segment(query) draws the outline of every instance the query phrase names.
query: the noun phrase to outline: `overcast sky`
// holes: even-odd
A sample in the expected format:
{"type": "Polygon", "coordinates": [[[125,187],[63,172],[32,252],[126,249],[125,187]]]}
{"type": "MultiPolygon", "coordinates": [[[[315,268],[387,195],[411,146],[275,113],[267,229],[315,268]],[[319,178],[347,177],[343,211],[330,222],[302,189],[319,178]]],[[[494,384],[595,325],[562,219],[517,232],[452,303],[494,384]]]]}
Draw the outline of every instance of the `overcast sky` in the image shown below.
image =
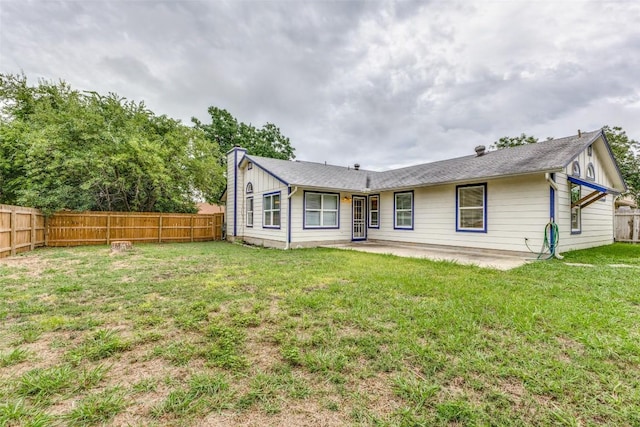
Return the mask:
{"type": "Polygon", "coordinates": [[[593,130],[607,124],[622,126],[633,139],[640,140],[640,1],[533,1],[309,1],[94,1],[0,0],[0,73],[25,73],[33,85],[40,78],[65,80],[77,89],[110,92],[145,103],[152,111],[189,122],[192,116],[207,120],[207,106],[223,107],[241,121],[259,126],[272,121],[290,138],[298,159],[344,165],[359,163],[366,169],[382,169],[472,154],[476,144],[488,145],[500,137],[526,133],[540,138],[568,136],[580,130],[593,130]]]}

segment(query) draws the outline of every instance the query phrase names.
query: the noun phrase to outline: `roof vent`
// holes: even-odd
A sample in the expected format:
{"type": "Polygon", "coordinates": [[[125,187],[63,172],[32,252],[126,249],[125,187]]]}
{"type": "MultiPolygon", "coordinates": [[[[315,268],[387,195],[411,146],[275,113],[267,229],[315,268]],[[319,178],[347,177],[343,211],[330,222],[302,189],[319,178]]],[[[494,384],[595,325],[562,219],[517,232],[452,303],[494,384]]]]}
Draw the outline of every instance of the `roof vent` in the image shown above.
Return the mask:
{"type": "Polygon", "coordinates": [[[476,146],[475,149],[476,155],[477,157],[482,156],[485,154],[486,147],[483,145],[478,145],[480,146],[476,146]]]}
{"type": "Polygon", "coordinates": [[[580,129],[578,129],[578,137],[581,138],[582,137],[582,133],[580,129]]]}
{"type": "Polygon", "coordinates": [[[356,163],[354,165],[354,169],[357,170],[361,169],[360,168],[360,164],[356,163]]]}

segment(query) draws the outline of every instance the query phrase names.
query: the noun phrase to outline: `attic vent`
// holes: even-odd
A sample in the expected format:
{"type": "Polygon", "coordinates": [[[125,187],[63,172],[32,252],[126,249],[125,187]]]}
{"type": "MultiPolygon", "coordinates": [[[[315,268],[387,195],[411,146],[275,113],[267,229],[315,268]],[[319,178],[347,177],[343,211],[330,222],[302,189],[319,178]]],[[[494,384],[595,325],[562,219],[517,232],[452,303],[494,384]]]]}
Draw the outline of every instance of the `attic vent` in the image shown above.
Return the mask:
{"type": "Polygon", "coordinates": [[[476,156],[478,157],[484,155],[485,153],[486,148],[484,145],[480,145],[476,147],[475,148],[476,156]]]}
{"type": "Polygon", "coordinates": [[[354,165],[354,169],[357,170],[361,169],[360,168],[360,164],[356,163],[354,165]]]}

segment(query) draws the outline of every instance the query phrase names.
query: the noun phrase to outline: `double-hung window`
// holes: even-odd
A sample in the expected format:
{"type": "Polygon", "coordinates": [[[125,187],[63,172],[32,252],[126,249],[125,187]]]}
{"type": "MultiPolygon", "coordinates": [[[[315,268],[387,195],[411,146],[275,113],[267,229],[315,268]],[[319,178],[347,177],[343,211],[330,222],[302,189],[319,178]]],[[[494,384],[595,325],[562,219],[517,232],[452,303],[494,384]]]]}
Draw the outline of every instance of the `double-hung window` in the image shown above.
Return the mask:
{"type": "Polygon", "coordinates": [[[571,207],[571,232],[576,234],[581,232],[581,209],[578,203],[581,197],[581,186],[574,183],[570,183],[571,207]]]}
{"type": "Polygon", "coordinates": [[[379,201],[380,195],[370,195],[369,198],[369,228],[379,228],[379,201]]]}
{"type": "Polygon", "coordinates": [[[279,228],[281,223],[280,219],[280,192],[268,194],[263,196],[263,226],[266,228],[279,228]]]}
{"type": "Polygon", "coordinates": [[[473,185],[456,186],[457,196],[456,216],[457,218],[456,231],[483,232],[487,232],[486,215],[486,184],[473,185]]]}
{"type": "Polygon", "coordinates": [[[253,197],[247,197],[246,200],[246,223],[247,227],[253,227],[254,213],[254,201],[253,197]]]}
{"type": "Polygon", "coordinates": [[[405,192],[394,193],[394,229],[413,229],[413,191],[405,192]]]}
{"type": "Polygon", "coordinates": [[[338,228],[339,195],[331,193],[321,193],[305,192],[304,201],[305,205],[304,209],[304,228],[338,228]]]}

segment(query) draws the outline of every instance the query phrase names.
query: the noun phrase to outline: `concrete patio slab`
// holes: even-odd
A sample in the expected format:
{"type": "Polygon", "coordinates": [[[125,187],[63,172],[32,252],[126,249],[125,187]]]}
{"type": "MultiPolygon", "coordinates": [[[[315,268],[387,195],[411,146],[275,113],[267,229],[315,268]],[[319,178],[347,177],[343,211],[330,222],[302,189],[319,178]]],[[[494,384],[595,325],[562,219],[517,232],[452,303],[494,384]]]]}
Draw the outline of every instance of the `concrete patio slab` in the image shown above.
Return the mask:
{"type": "Polygon", "coordinates": [[[325,247],[399,256],[401,257],[424,258],[434,260],[443,260],[456,262],[461,264],[501,270],[508,270],[536,260],[534,254],[517,252],[497,251],[481,249],[427,245],[415,245],[399,243],[365,241],[367,242],[354,242],[343,244],[326,245],[325,247]]]}

